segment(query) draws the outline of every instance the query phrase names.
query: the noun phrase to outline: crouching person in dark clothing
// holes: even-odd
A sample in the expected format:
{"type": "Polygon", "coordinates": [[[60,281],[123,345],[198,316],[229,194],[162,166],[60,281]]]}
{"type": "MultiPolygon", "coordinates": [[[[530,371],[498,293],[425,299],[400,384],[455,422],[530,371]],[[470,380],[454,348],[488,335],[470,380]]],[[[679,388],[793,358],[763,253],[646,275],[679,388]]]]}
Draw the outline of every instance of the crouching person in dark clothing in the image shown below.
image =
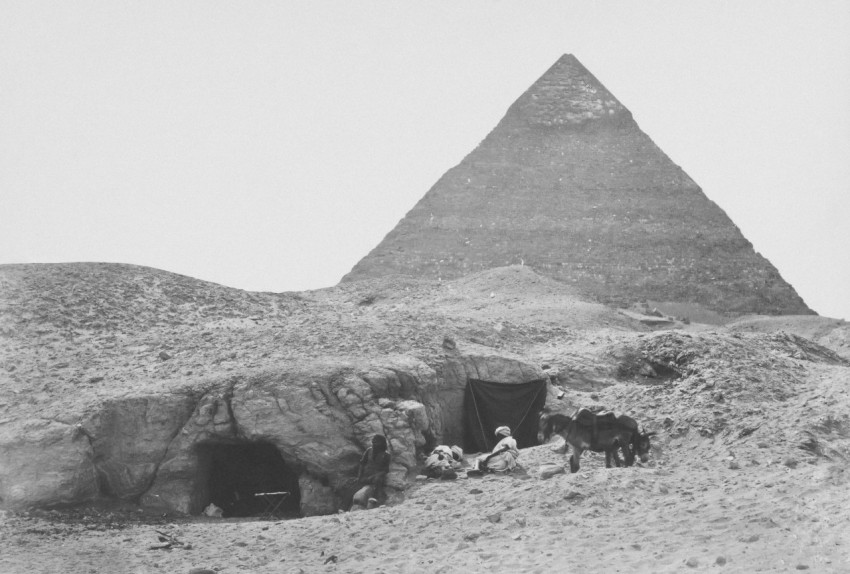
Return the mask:
{"type": "Polygon", "coordinates": [[[387,439],[382,435],[376,435],[371,439],[372,446],[366,450],[359,463],[357,482],[359,489],[354,495],[353,503],[362,507],[369,509],[373,508],[384,502],[386,498],[384,488],[390,464],[390,456],[387,451],[387,439]]]}

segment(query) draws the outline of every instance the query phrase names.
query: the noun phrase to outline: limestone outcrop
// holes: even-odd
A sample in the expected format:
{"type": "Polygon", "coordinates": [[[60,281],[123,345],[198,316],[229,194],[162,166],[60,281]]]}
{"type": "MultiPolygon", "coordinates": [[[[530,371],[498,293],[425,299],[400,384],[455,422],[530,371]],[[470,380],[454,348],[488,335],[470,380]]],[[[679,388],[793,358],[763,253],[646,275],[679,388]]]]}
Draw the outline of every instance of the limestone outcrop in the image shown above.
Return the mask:
{"type": "MultiPolygon", "coordinates": [[[[271,447],[262,455],[282,458],[282,482],[263,482],[263,469],[243,468],[245,474],[261,475],[250,490],[293,488],[300,515],[328,514],[351,503],[352,479],[361,455],[375,433],[387,436],[393,458],[388,484],[391,491],[404,491],[408,475],[417,469],[422,454],[439,441],[459,442],[461,430],[461,406],[467,373],[509,383],[541,378],[541,369],[485,350],[482,354],[457,352],[444,363],[442,376],[422,361],[403,355],[365,364],[329,359],[283,368],[246,373],[173,393],[111,399],[93,407],[93,411],[78,424],[43,423],[8,429],[0,446],[0,493],[4,507],[50,506],[106,499],[139,502],[142,507],[159,511],[198,514],[211,502],[219,506],[235,503],[221,492],[221,455],[216,450],[237,447],[248,451],[257,444],[271,447]]],[[[241,486],[232,480],[226,486],[237,491],[241,486]]]]}
{"type": "Polygon", "coordinates": [[[0,436],[0,504],[4,508],[20,508],[30,506],[54,506],[91,500],[98,495],[97,474],[94,466],[91,446],[79,427],[57,421],[32,419],[18,425],[4,424],[0,436]]]}

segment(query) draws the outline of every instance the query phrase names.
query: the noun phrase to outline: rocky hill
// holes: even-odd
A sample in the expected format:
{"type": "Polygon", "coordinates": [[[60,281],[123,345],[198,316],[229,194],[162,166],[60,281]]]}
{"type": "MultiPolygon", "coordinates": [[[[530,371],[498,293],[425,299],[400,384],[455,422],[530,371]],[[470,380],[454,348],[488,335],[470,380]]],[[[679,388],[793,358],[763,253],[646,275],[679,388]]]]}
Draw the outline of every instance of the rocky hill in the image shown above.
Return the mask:
{"type": "Polygon", "coordinates": [[[544,275],[574,286],[594,300],[623,307],[646,301],[690,303],[730,316],[752,313],[766,315],[813,313],[769,261],[762,257],[718,205],[708,199],[698,185],[642,132],[630,113],[574,56],[564,55],[512,105],[496,128],[458,165],[448,171],[378,245],[352,269],[343,281],[396,274],[446,280],[492,268],[523,264],[544,275]]]}
{"type": "Polygon", "coordinates": [[[0,514],[0,570],[18,572],[26,565],[89,573],[121,559],[130,571],[186,571],[200,565],[256,571],[314,571],[335,555],[334,568],[347,573],[405,563],[415,571],[434,568],[434,548],[445,548],[451,557],[447,571],[551,569],[577,557],[592,565],[599,550],[633,571],[673,571],[726,564],[731,572],[802,567],[836,573],[850,565],[850,549],[840,540],[849,527],[846,462],[850,456],[850,347],[846,322],[811,316],[749,317],[721,326],[615,309],[582,298],[579,290],[520,266],[492,269],[447,281],[382,276],[303,293],[250,293],[144,267],[104,264],[0,265],[0,506],[18,514],[0,514]],[[462,390],[468,377],[512,383],[542,378],[548,380],[547,410],[569,411],[579,406],[624,410],[656,434],[650,463],[628,469],[604,469],[598,456],[585,454],[579,474],[547,474],[568,464],[550,445],[522,449],[517,475],[442,483],[414,479],[425,452],[436,442],[462,442],[462,390]],[[279,470],[299,497],[286,513],[313,518],[272,523],[246,518],[192,520],[221,486],[213,467],[237,488],[231,457],[261,481],[268,478],[263,461],[280,455],[279,470]],[[389,435],[393,454],[390,506],[375,511],[340,516],[353,466],[375,431],[389,435]],[[159,554],[146,549],[152,525],[194,543],[196,550],[159,554]],[[613,533],[591,551],[582,543],[587,527],[613,533]]]}
{"type": "Polygon", "coordinates": [[[540,367],[523,360],[520,354],[528,344],[555,336],[571,336],[571,325],[603,323],[622,326],[640,323],[596,304],[575,300],[572,290],[523,268],[500,270],[451,284],[420,280],[369,281],[305,293],[249,293],[153,269],[127,265],[57,264],[0,266],[2,348],[0,378],[0,494],[6,506],[51,505],[109,497],[195,513],[210,494],[192,480],[178,489],[186,468],[205,464],[198,447],[252,442],[275,443],[301,484],[300,511],[310,513],[335,509],[344,495],[344,479],[374,432],[388,434],[399,453],[393,481],[400,489],[426,443],[439,439],[460,440],[460,406],[467,371],[494,381],[517,382],[544,377],[540,367]],[[522,298],[531,291],[540,298],[522,298]]]}

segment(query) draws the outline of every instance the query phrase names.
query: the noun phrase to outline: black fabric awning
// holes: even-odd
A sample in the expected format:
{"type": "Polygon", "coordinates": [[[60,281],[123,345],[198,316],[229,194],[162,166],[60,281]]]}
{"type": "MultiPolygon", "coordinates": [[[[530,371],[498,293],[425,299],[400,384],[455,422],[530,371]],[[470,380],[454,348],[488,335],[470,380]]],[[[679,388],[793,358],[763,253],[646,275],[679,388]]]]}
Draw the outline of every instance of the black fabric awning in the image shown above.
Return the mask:
{"type": "Polygon", "coordinates": [[[524,383],[510,384],[468,379],[464,400],[464,450],[468,452],[481,452],[490,451],[497,442],[494,432],[497,427],[504,425],[509,426],[519,448],[537,445],[537,427],[538,419],[546,400],[546,381],[538,380],[524,383]]]}

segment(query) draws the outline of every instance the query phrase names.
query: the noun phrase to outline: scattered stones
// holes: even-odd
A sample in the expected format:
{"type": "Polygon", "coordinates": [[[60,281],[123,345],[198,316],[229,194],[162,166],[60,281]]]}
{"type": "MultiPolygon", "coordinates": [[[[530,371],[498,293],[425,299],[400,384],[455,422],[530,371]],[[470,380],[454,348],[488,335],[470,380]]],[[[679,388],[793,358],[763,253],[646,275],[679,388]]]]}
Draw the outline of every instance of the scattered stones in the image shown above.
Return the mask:
{"type": "Polygon", "coordinates": [[[161,531],[162,530],[155,530],[159,542],[148,547],[151,550],[170,550],[173,548],[179,548],[185,550],[191,550],[193,546],[191,543],[187,543],[179,539],[177,535],[161,531]]]}
{"type": "Polygon", "coordinates": [[[699,560],[694,557],[690,557],[692,558],[688,558],[686,562],[685,561],[686,566],[690,567],[691,568],[695,568],[699,566],[699,560]]]}
{"type": "Polygon", "coordinates": [[[552,464],[548,464],[540,467],[539,473],[542,480],[546,480],[556,475],[561,474],[565,474],[565,468],[561,465],[552,464]]]}
{"type": "Polygon", "coordinates": [[[647,363],[643,363],[640,367],[638,373],[641,376],[649,378],[656,378],[657,374],[655,370],[651,365],[647,363]]]}

